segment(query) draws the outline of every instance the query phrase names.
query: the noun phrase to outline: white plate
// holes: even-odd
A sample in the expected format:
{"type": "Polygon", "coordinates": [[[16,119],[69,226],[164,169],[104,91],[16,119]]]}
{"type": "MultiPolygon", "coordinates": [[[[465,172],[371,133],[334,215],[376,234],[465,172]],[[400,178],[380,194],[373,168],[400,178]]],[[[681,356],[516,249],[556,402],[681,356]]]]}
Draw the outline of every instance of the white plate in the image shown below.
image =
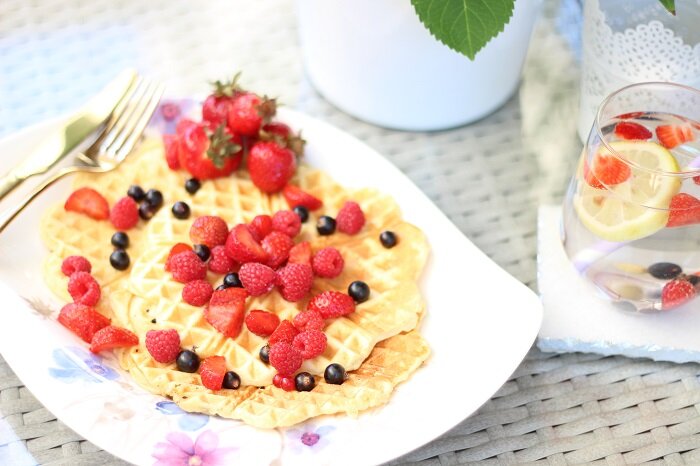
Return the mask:
{"type": "MultiPolygon", "coordinates": [[[[306,153],[308,163],[325,170],[342,183],[351,186],[374,186],[394,195],[401,206],[407,220],[423,229],[433,249],[420,285],[429,305],[421,330],[433,350],[428,363],[397,389],[387,405],[356,417],[330,416],[317,418],[291,429],[259,430],[235,421],[180,412],[174,405],[137,387],[110,356],[100,358],[89,353],[84,344],[54,321],[60,304],[43,285],[40,266],[45,250],[38,236],[39,215],[49,204],[67,196],[69,183],[64,181],[44,194],[0,238],[0,299],[3,303],[0,330],[0,352],[24,383],[47,408],[79,434],[117,456],[137,464],[152,464],[154,448],[161,442],[174,454],[196,442],[201,453],[220,456],[224,464],[325,464],[373,464],[387,461],[420,447],[470,415],[500,387],[519,364],[537,335],[542,313],[539,297],[480,252],[408,178],[378,153],[346,133],[303,114],[283,109],[278,118],[303,132],[308,143],[306,153]]],[[[0,142],[0,172],[18,160],[56,121],[26,131],[0,142]]]]}

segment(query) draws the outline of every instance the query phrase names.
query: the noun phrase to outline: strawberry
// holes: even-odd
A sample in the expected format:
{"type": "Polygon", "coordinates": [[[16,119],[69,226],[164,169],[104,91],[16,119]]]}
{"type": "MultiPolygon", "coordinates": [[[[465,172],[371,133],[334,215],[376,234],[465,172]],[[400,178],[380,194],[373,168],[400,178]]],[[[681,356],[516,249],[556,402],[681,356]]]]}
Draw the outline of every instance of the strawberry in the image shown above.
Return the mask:
{"type": "Polygon", "coordinates": [[[700,176],[697,176],[693,177],[693,180],[696,185],[700,185],[700,176]]]}
{"type": "Polygon", "coordinates": [[[90,343],[95,333],[106,326],[110,325],[110,320],[92,308],[81,304],[70,303],[65,305],[60,311],[58,318],[58,322],[78,336],[87,343],[90,343]]]}
{"type": "Polygon", "coordinates": [[[80,188],[75,191],[69,196],[64,205],[65,210],[84,214],[96,220],[104,220],[109,218],[109,206],[107,201],[100,193],[93,189],[85,187],[86,188],[80,188]]]}
{"type": "Polygon", "coordinates": [[[203,103],[202,112],[202,120],[207,123],[211,127],[216,127],[223,123],[227,123],[228,115],[232,107],[233,100],[230,96],[224,95],[219,95],[215,92],[214,94],[208,96],[203,103]]]}
{"type": "Polygon", "coordinates": [[[268,259],[268,255],[259,242],[254,237],[249,227],[244,224],[240,224],[231,229],[225,244],[226,251],[229,257],[240,263],[255,262],[266,263],[268,259]]]}
{"type": "Polygon", "coordinates": [[[311,247],[309,241],[305,241],[297,244],[290,250],[289,254],[288,263],[293,264],[291,263],[311,265],[311,247]]]}
{"type": "Polygon", "coordinates": [[[90,351],[94,353],[98,353],[104,350],[127,347],[138,345],[138,337],[132,332],[126,329],[120,327],[109,325],[97,331],[92,338],[90,346],[90,351]]]}
{"type": "Polygon", "coordinates": [[[242,265],[238,273],[241,283],[251,296],[260,296],[270,292],[274,286],[277,279],[277,274],[273,269],[263,264],[250,262],[242,265]]]}
{"type": "Polygon", "coordinates": [[[693,284],[684,279],[675,279],[666,283],[662,291],[662,310],[668,310],[678,307],[696,296],[697,292],[693,284]]]}
{"type": "Polygon", "coordinates": [[[276,112],[276,104],[274,99],[262,98],[253,93],[245,92],[239,92],[233,98],[228,114],[228,127],[233,133],[251,137],[257,136],[263,124],[267,122],[276,112]]]}
{"type": "Polygon", "coordinates": [[[129,196],[125,196],[117,201],[112,207],[109,214],[110,220],[114,227],[118,230],[127,230],[136,226],[139,220],[139,207],[135,201],[129,196]]]}
{"type": "Polygon", "coordinates": [[[254,217],[249,226],[251,232],[257,241],[262,241],[265,237],[271,233],[272,229],[272,218],[268,215],[263,214],[258,216],[254,217]]]}
{"type": "Polygon", "coordinates": [[[175,329],[166,329],[162,330],[150,330],[146,333],[145,340],[146,349],[157,362],[168,364],[174,362],[180,350],[180,339],[179,335],[175,329]]]}
{"type": "Polygon", "coordinates": [[[226,288],[226,289],[214,291],[208,305],[205,307],[204,314],[205,320],[225,336],[235,338],[241,331],[245,313],[245,301],[248,296],[248,292],[242,288],[226,288]]]}
{"type": "Polygon", "coordinates": [[[182,252],[188,251],[192,251],[192,248],[188,244],[184,243],[176,243],[171,249],[166,260],[165,265],[165,271],[170,271],[172,263],[172,258],[176,255],[182,252]]]}
{"type": "Polygon", "coordinates": [[[314,310],[319,312],[324,319],[339,317],[352,313],[355,309],[355,304],[353,299],[346,294],[335,291],[326,291],[313,297],[309,302],[307,306],[307,310],[314,310]]]}
{"type": "Polygon", "coordinates": [[[225,244],[229,232],[228,227],[225,221],[219,217],[215,216],[199,216],[190,227],[189,236],[193,244],[203,244],[210,248],[225,244]]]}
{"type": "Polygon", "coordinates": [[[243,153],[234,136],[229,133],[224,125],[219,125],[213,133],[201,123],[196,123],[190,120],[182,120],[178,125],[179,134],[178,157],[181,166],[189,172],[196,178],[202,180],[216,178],[229,175],[240,165],[243,153]]]}
{"type": "Polygon", "coordinates": [[[245,323],[249,331],[259,336],[264,337],[270,336],[280,324],[280,318],[275,314],[261,310],[251,310],[245,319],[245,323]]]}
{"type": "Polygon", "coordinates": [[[628,112],[630,113],[621,114],[616,117],[616,118],[621,119],[634,119],[642,117],[646,115],[646,112],[628,112]]]}
{"type": "Polygon", "coordinates": [[[268,340],[268,345],[271,347],[279,342],[286,342],[291,344],[296,336],[300,333],[298,329],[293,325],[291,321],[287,320],[283,320],[275,330],[270,336],[268,340]]]}
{"type": "Polygon", "coordinates": [[[294,242],[290,237],[283,233],[277,231],[273,231],[263,239],[262,244],[263,249],[267,252],[268,256],[267,265],[274,269],[276,269],[284,263],[288,259],[290,250],[294,247],[294,242]]]}
{"type": "Polygon", "coordinates": [[[178,136],[169,134],[163,134],[163,140],[166,163],[171,170],[176,170],[180,168],[179,156],[178,149],[178,136]]]}
{"type": "Polygon", "coordinates": [[[612,186],[626,181],[631,175],[631,171],[628,165],[623,162],[616,157],[611,155],[606,155],[596,154],[593,163],[592,171],[584,161],[584,177],[587,183],[592,187],[599,189],[606,189],[606,186],[612,186]]]}
{"type": "Polygon", "coordinates": [[[686,193],[679,193],[672,197],[669,207],[669,216],[666,227],[678,227],[698,223],[700,223],[700,200],[686,193]]]}
{"type": "Polygon", "coordinates": [[[290,208],[301,206],[305,207],[311,211],[316,210],[323,206],[323,202],[316,197],[304,191],[300,188],[291,184],[287,184],[283,190],[283,195],[290,208]]]}
{"type": "Polygon", "coordinates": [[[691,127],[684,125],[661,125],[656,128],[656,134],[659,141],[663,146],[669,149],[675,148],[677,146],[694,140],[695,136],[691,127]]]}
{"type": "Polygon", "coordinates": [[[249,152],[248,161],[248,168],[251,179],[256,186],[262,191],[268,193],[274,193],[280,191],[288,182],[293,175],[296,169],[296,161],[294,152],[291,149],[283,147],[275,142],[269,141],[262,141],[254,144],[249,152]]]}
{"type": "Polygon", "coordinates": [[[205,358],[200,364],[199,371],[202,383],[203,386],[211,390],[219,390],[222,388],[224,377],[226,373],[226,361],[224,357],[216,355],[205,358]]]}
{"type": "Polygon", "coordinates": [[[289,138],[292,134],[291,128],[287,125],[283,123],[279,122],[271,122],[263,125],[262,130],[267,133],[277,136],[284,139],[289,138]]]}
{"type": "Polygon", "coordinates": [[[652,137],[652,133],[645,127],[637,123],[624,121],[618,123],[615,127],[615,133],[619,138],[627,140],[647,140],[652,137]]]}

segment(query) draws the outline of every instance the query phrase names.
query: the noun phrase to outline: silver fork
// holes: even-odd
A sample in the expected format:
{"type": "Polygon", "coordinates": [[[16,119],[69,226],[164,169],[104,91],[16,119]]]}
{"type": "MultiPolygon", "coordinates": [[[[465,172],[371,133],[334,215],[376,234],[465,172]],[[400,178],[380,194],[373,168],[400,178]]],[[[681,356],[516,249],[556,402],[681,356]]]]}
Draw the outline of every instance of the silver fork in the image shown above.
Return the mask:
{"type": "Polygon", "coordinates": [[[139,78],[131,87],[125,97],[115,109],[102,134],[90,147],[83,152],[76,155],[74,164],[61,169],[45,180],[38,186],[21,202],[4,213],[0,222],[0,233],[40,194],[48,187],[67,175],[78,172],[101,173],[110,171],[119,166],[133,149],[144,131],[148,122],[156,109],[164,90],[164,86],[144,78],[139,78]]]}

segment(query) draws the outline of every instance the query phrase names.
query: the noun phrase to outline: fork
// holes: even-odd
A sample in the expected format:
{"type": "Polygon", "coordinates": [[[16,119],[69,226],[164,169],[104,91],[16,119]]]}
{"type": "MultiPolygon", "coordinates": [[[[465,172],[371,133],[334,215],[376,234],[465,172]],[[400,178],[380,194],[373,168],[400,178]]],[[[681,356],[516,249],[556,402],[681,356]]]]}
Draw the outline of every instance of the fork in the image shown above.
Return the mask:
{"type": "Polygon", "coordinates": [[[76,172],[103,173],[113,170],[121,164],[136,145],[156,109],[165,87],[145,78],[138,78],[114,111],[100,137],[88,148],[84,152],[76,154],[74,164],[63,168],[45,180],[38,186],[21,202],[4,213],[0,222],[0,233],[40,194],[47,188],[65,176],[76,172]]]}

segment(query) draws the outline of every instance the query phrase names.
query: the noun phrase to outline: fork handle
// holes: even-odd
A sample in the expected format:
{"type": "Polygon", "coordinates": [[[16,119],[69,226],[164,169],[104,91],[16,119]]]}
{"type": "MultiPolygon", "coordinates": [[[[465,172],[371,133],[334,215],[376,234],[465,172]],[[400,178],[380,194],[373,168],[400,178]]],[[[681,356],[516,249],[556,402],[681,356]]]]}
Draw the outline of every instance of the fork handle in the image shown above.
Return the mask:
{"type": "Polygon", "coordinates": [[[24,181],[25,178],[17,176],[12,170],[0,179],[0,201],[8,194],[24,181]]]}

